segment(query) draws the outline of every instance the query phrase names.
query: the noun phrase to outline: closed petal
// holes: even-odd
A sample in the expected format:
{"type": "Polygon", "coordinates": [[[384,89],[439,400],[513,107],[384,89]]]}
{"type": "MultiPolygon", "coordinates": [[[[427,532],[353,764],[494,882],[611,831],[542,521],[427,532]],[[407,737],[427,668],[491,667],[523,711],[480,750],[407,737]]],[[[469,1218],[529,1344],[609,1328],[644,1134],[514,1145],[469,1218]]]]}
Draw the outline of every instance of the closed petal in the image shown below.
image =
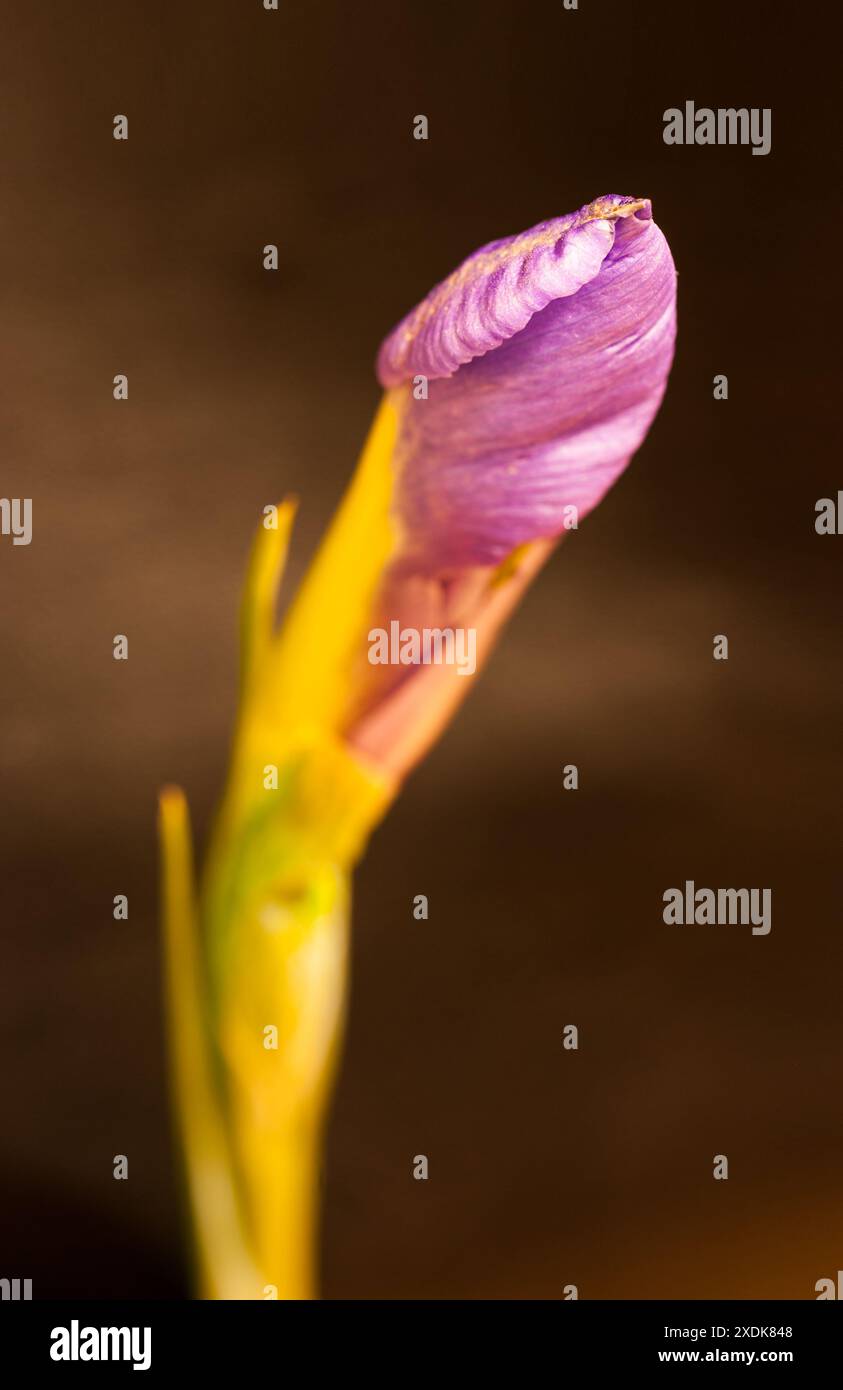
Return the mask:
{"type": "Polygon", "coordinates": [[[599,502],[641,443],[662,399],[673,355],[677,277],[667,242],[652,218],[650,202],[612,195],[521,235],[482,248],[430,294],[384,342],[377,365],[398,412],[393,512],[398,536],[398,566],[403,571],[434,574],[477,565],[496,565],[519,544],[560,535],[574,506],[580,519],[599,502]],[[411,384],[419,375],[429,378],[428,399],[416,399],[411,384]]]}

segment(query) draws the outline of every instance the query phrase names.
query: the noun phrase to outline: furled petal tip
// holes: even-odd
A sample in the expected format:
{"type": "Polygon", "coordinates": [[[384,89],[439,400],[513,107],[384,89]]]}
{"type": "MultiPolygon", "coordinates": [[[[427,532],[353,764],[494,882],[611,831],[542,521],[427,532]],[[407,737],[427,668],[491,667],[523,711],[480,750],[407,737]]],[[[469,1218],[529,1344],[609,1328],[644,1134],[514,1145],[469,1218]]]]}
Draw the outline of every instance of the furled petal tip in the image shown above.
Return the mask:
{"type": "Polygon", "coordinates": [[[599,502],[641,443],[661,401],[672,359],[675,334],[676,274],[668,244],[653,219],[649,200],[607,195],[570,214],[480,248],[434,290],[389,334],[378,356],[378,379],[392,392],[399,413],[394,506],[402,567],[429,574],[466,566],[497,564],[520,543],[559,535],[574,514],[580,519],[599,502]]]}

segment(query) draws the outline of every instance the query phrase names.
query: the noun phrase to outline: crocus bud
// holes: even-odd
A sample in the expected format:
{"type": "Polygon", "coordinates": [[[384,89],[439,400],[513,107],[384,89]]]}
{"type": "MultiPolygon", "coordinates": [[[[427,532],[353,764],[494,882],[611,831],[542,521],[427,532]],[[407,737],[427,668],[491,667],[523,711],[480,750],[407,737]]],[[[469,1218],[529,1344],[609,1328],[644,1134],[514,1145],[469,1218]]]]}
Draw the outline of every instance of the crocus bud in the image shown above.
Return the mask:
{"type": "Polygon", "coordinates": [[[652,219],[650,201],[609,195],[575,212],[479,249],[433,291],[390,333],[377,358],[380,382],[392,391],[399,424],[394,456],[396,516],[401,570],[436,574],[470,566],[498,564],[519,544],[560,535],[567,507],[575,506],[581,519],[599,502],[641,443],[661,401],[672,359],[675,333],[676,273],[666,240],[652,219]],[[409,384],[419,375],[429,379],[428,399],[417,399],[409,384]]]}
{"type": "MultiPolygon", "coordinates": [[[[479,249],[426,297],[385,340],[378,358],[378,373],[396,422],[391,458],[393,546],[374,601],[378,624],[438,630],[470,627],[477,648],[476,670],[485,662],[503,623],[572,516],[577,524],[598,503],[638,449],[662,399],[673,354],[676,314],[676,274],[667,241],[653,221],[649,200],[608,195],[571,214],[479,249]],[[425,394],[412,389],[420,377],[428,382],[425,394]]],[[[359,752],[400,777],[424,754],[468,689],[451,668],[353,678],[359,701],[349,722],[349,737],[359,752]]]]}

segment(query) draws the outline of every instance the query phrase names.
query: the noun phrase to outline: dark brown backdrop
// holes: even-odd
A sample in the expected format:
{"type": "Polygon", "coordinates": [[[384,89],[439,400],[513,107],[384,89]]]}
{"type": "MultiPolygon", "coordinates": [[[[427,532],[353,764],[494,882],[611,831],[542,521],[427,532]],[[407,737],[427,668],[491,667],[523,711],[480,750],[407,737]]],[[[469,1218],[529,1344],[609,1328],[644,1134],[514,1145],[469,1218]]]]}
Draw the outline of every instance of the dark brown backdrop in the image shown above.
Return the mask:
{"type": "Polygon", "coordinates": [[[326,1169],[324,1279],[327,1296],[557,1297],[573,1281],[583,1297],[813,1297],[814,1282],[843,1265],[840,982],[839,540],[814,535],[814,502],[843,485],[831,441],[838,410],[837,328],[828,310],[837,221],[823,172],[835,87],[821,72],[827,42],[808,6],[585,1],[572,14],[557,0],[417,3],[284,0],[278,15],[253,0],[136,0],[45,6],[2,5],[2,495],[34,498],[35,537],[30,548],[2,545],[2,1274],[34,1277],[36,1294],[175,1295],[184,1289],[161,1038],[154,826],[157,787],[182,782],[203,833],[222,777],[235,691],[235,615],[248,540],[260,507],[292,489],[303,496],[293,567],[297,577],[350,472],[376,400],[372,356],[390,325],[473,247],[609,192],[650,196],[680,268],[680,343],[666,403],[633,468],[540,579],[473,699],[376,836],[357,883],[353,1008],[326,1169]],[[662,110],[688,98],[702,105],[772,107],[773,153],[663,145],[662,110]],[[773,932],[664,926],[661,893],[688,877],[703,885],[772,887],[773,932]],[[265,275],[258,252],[278,242],[281,271],[265,275]],[[410,1158],[429,1154],[430,1182],[411,1181],[410,1158]],[[582,789],[563,793],[561,767],[578,763],[582,789]],[[114,373],[130,375],[130,401],[112,402],[114,373]],[[110,659],[116,632],[130,635],[129,663],[110,659]],[[729,664],[712,661],[713,634],[729,635],[729,664]],[[413,922],[412,896],[429,894],[430,922],[413,922]],[[129,115],[128,144],[110,138],[113,114],[129,115]],[[561,1049],[566,1022],[580,1025],[580,1052],[561,1049]],[[729,402],[712,401],[712,376],[729,374],[729,402]],[[129,923],[111,920],[116,892],[130,896],[129,923]],[[729,1183],[712,1181],[712,1156],[729,1155],[729,1183]],[[112,1181],[113,1154],[129,1155],[130,1181],[112,1181]],[[429,143],[410,138],[416,113],[429,115],[429,143]]]}

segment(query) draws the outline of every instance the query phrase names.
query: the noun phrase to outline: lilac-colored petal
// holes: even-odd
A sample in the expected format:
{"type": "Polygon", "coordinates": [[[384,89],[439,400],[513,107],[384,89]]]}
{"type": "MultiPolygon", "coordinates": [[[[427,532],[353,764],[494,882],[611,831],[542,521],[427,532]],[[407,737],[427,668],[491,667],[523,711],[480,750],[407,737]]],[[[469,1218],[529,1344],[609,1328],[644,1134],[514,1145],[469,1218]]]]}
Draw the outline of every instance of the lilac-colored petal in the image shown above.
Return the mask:
{"type": "Polygon", "coordinates": [[[383,344],[378,365],[381,382],[391,389],[400,414],[395,507],[401,540],[400,567],[430,574],[464,566],[496,564],[522,542],[559,535],[574,505],[580,518],[598,503],[641,443],[661,401],[672,359],[675,330],[676,274],[666,239],[652,220],[649,201],[608,196],[574,213],[478,251],[413,311],[383,344]],[[419,374],[429,378],[429,399],[416,401],[408,384],[419,374]]]}

